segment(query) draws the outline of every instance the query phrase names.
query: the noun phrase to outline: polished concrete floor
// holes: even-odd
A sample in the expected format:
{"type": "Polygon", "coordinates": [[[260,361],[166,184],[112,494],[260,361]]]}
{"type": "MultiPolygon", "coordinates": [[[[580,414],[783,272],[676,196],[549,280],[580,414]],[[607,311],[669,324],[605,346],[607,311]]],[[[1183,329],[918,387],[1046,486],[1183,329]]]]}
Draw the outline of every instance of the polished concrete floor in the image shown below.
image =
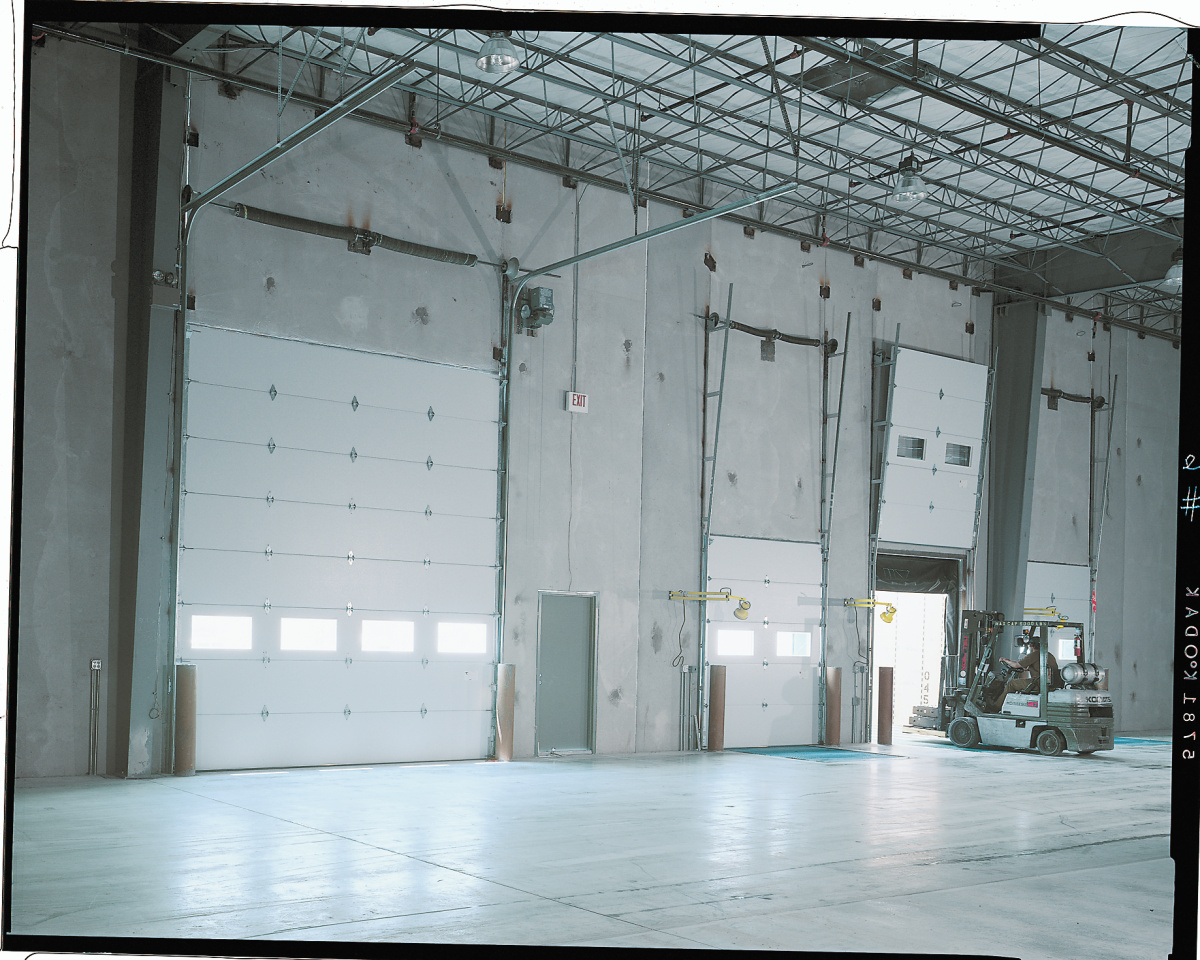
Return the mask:
{"type": "Polygon", "coordinates": [[[318,942],[445,942],[993,954],[1026,958],[1163,959],[1171,948],[1173,865],[1168,857],[1170,749],[1168,742],[1121,742],[1111,754],[1051,758],[996,749],[961,750],[933,737],[903,735],[891,746],[817,760],[737,753],[644,755],[227,773],[137,781],[84,778],[17,781],[14,800],[12,930],[15,934],[111,937],[274,939],[318,942]]]}

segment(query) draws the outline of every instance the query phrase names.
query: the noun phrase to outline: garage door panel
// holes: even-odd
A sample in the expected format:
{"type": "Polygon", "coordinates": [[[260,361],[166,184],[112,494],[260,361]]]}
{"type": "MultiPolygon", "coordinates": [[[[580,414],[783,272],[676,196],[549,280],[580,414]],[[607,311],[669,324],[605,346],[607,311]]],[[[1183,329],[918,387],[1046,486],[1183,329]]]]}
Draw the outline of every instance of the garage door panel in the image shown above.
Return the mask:
{"type": "Polygon", "coordinates": [[[974,512],[977,487],[976,479],[940,470],[935,475],[926,467],[913,467],[906,464],[888,466],[884,492],[885,504],[894,506],[898,504],[923,506],[927,509],[929,503],[974,512]]]}
{"type": "Polygon", "coordinates": [[[360,456],[351,461],[348,444],[344,456],[278,447],[272,453],[266,444],[251,445],[191,438],[187,442],[185,490],[209,494],[230,495],[308,503],[395,508],[494,518],[496,514],[497,484],[494,470],[451,467],[445,464],[405,463],[360,456]]]}
{"type": "Polygon", "coordinates": [[[497,376],[491,373],[331,347],[324,347],[196,326],[188,332],[188,376],[193,379],[265,392],[275,385],[278,397],[313,397],[347,404],[356,396],[361,404],[424,413],[431,404],[439,414],[471,417],[481,410],[495,409],[497,376]]]}
{"type": "MultiPolygon", "coordinates": [[[[719,581],[720,588],[729,587],[731,595],[744,597],[752,603],[747,621],[736,620],[734,613],[738,608],[737,601],[710,601],[706,606],[706,617],[713,622],[756,623],[760,624],[765,617],[773,624],[780,622],[794,622],[805,619],[810,615],[814,604],[819,605],[821,593],[820,584],[801,584],[773,581],[767,586],[762,583],[723,579],[719,581]]],[[[718,581],[714,580],[709,589],[715,588],[718,581]]]]}
{"type": "Polygon", "coordinates": [[[355,552],[364,556],[419,560],[429,556],[435,562],[492,565],[496,559],[496,521],[491,518],[458,517],[452,516],[427,517],[422,513],[407,513],[358,510],[351,525],[357,545],[355,552]]]}
{"type": "Polygon", "coordinates": [[[976,400],[986,391],[987,367],[973,362],[941,356],[911,349],[899,349],[895,353],[904,360],[897,363],[894,373],[894,382],[896,386],[936,395],[940,392],[951,398],[976,400]]]}
{"type": "Polygon", "coordinates": [[[722,536],[714,536],[710,544],[708,570],[711,578],[732,577],[740,580],[760,583],[766,579],[796,583],[821,583],[820,551],[817,544],[722,536]]]}
{"type": "Polygon", "coordinates": [[[936,507],[931,513],[925,504],[924,514],[918,505],[912,511],[891,513],[881,520],[879,539],[887,543],[916,544],[954,548],[968,546],[974,533],[974,511],[969,512],[936,507]]]}
{"type": "Polygon", "coordinates": [[[266,673],[269,668],[265,660],[250,664],[240,661],[206,659],[196,663],[196,707],[198,715],[223,714],[257,714],[264,704],[263,692],[267,682],[266,673]]]}
{"type": "Polygon", "coordinates": [[[765,709],[761,704],[730,707],[726,707],[724,744],[725,748],[784,746],[810,744],[815,741],[816,709],[809,705],[776,705],[768,703],[765,709]]]}
{"type": "Polygon", "coordinates": [[[942,433],[973,437],[981,435],[986,406],[982,398],[968,399],[945,394],[940,399],[937,392],[903,387],[897,383],[893,396],[893,410],[892,423],[894,428],[919,427],[930,424],[940,428],[942,433]]]}
{"type": "Polygon", "coordinates": [[[250,550],[264,553],[268,545],[279,555],[303,551],[344,556],[352,547],[357,555],[365,553],[358,545],[371,528],[369,521],[362,522],[345,506],[303,504],[257,499],[222,497],[192,493],[185,500],[187,538],[183,546],[190,549],[219,548],[250,550]]]}
{"type": "Polygon", "coordinates": [[[196,763],[198,770],[270,768],[276,767],[476,759],[486,754],[491,725],[491,711],[428,712],[423,718],[419,712],[353,712],[349,715],[290,715],[273,713],[264,721],[259,717],[215,716],[198,719],[196,763]]]}

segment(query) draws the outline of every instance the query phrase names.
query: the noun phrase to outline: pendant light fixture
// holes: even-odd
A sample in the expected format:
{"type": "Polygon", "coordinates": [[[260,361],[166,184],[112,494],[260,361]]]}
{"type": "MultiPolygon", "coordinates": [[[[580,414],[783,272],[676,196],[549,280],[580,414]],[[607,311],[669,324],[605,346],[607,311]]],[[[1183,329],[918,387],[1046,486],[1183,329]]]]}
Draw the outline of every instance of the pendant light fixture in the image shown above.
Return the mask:
{"type": "Polygon", "coordinates": [[[508,38],[512,31],[488,31],[488,38],[481,47],[476,61],[477,67],[485,73],[500,74],[509,72],[517,68],[520,62],[517,50],[508,38]]]}
{"type": "Polygon", "coordinates": [[[920,176],[920,167],[913,154],[900,161],[897,181],[890,198],[895,202],[904,204],[917,202],[926,198],[929,192],[927,186],[920,176]]]}

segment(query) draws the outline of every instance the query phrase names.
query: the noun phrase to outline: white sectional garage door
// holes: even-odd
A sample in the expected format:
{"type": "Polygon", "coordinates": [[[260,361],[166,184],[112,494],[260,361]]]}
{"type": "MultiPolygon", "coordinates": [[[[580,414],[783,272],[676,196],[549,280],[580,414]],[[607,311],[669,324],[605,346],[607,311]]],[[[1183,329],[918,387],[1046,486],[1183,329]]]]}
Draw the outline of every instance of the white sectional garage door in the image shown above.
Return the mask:
{"type": "Polygon", "coordinates": [[[983,365],[900,348],[896,352],[879,525],[879,540],[888,542],[958,548],[972,548],[989,369],[983,365]]]}
{"type": "Polygon", "coordinates": [[[733,595],[747,598],[751,604],[746,621],[735,619],[736,602],[720,601],[707,603],[706,658],[709,663],[726,665],[725,747],[754,747],[811,744],[816,740],[818,668],[821,648],[820,623],[821,575],[820,545],[812,543],[718,536],[710,538],[707,590],[713,591],[729,588],[733,595]]]}
{"type": "Polygon", "coordinates": [[[485,372],[200,327],[189,329],[179,576],[178,658],[198,663],[197,769],[473,758],[486,757],[491,726],[497,599],[497,377],[485,372]]]}

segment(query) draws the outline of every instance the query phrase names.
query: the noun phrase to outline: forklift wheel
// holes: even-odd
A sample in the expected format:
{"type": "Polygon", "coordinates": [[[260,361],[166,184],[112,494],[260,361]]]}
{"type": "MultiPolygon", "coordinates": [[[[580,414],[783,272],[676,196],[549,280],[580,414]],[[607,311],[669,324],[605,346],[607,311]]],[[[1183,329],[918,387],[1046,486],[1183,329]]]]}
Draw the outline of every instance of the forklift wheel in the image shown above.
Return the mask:
{"type": "Polygon", "coordinates": [[[1036,747],[1039,753],[1045,756],[1060,756],[1065,748],[1065,740],[1058,730],[1050,728],[1042,731],[1036,739],[1036,747]]]}
{"type": "Polygon", "coordinates": [[[968,717],[960,717],[953,720],[948,727],[947,736],[954,744],[960,747],[973,747],[978,746],[980,742],[977,727],[974,720],[968,717]]]}

